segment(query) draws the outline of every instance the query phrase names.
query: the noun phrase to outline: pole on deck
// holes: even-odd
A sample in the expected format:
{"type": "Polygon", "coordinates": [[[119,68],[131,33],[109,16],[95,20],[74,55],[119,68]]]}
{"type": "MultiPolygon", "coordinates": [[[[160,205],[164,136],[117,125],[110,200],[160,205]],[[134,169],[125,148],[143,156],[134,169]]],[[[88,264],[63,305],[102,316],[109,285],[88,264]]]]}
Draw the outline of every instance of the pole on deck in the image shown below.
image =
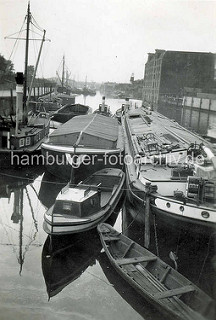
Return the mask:
{"type": "Polygon", "coordinates": [[[149,195],[150,187],[150,183],[145,185],[147,190],[146,190],[145,207],[145,231],[144,246],[147,248],[149,248],[150,242],[150,193],[149,195]]]}

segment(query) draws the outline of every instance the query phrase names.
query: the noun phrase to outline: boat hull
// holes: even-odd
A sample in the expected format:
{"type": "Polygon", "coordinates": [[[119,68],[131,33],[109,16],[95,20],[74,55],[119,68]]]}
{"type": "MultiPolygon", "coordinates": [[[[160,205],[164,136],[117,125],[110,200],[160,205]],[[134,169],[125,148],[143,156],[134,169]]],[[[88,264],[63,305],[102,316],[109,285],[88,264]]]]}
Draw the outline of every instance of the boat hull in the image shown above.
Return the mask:
{"type": "MultiPolygon", "coordinates": [[[[134,160],[125,164],[126,174],[127,197],[131,206],[128,210],[134,220],[143,225],[144,225],[146,221],[145,211],[146,209],[145,204],[148,199],[150,203],[150,210],[149,214],[150,226],[154,225],[156,218],[158,228],[168,228],[172,230],[189,230],[196,234],[209,234],[215,231],[216,227],[216,211],[214,206],[210,203],[207,205],[193,202],[186,198],[181,200],[175,199],[173,195],[169,197],[163,196],[157,189],[159,184],[162,192],[162,193],[166,194],[166,190],[163,189],[168,185],[168,189],[174,188],[172,189],[172,193],[168,190],[167,194],[173,194],[173,190],[182,190],[185,188],[186,182],[170,179],[168,183],[164,183],[165,180],[156,179],[162,174],[163,167],[158,166],[158,177],[155,175],[153,180],[150,175],[144,173],[151,168],[147,165],[142,165],[140,169],[135,160],[134,151],[136,148],[135,143],[130,135],[130,127],[126,119],[123,124],[125,143],[125,154],[134,160]],[[151,192],[149,188],[155,188],[155,190],[151,192]]],[[[157,172],[157,166],[152,166],[152,173],[157,172]]]]}
{"type": "Polygon", "coordinates": [[[48,140],[50,121],[49,117],[44,113],[40,113],[36,116],[33,115],[29,120],[29,125],[24,127],[19,130],[17,137],[14,132],[14,128],[0,128],[0,168],[21,167],[25,167],[35,165],[42,165],[43,163],[41,153],[41,144],[47,142],[48,140]],[[5,136],[6,132],[8,134],[7,141],[7,146],[5,143],[5,136]]]}
{"type": "Polygon", "coordinates": [[[44,164],[43,158],[41,154],[41,147],[40,149],[41,144],[47,140],[46,136],[42,141],[34,146],[34,148],[23,150],[0,150],[0,168],[22,167],[28,167],[37,165],[41,165],[40,166],[44,164]]]}
{"type": "Polygon", "coordinates": [[[60,225],[53,225],[47,220],[45,215],[45,220],[43,224],[43,228],[46,233],[50,235],[60,235],[77,233],[86,231],[90,230],[94,228],[100,223],[105,221],[109,218],[118,202],[117,203],[112,206],[113,207],[108,207],[102,211],[101,212],[99,218],[91,220],[91,221],[83,223],[83,221],[78,222],[74,223],[72,218],[69,222],[69,218],[64,224],[60,225]]]}
{"type": "MultiPolygon", "coordinates": [[[[115,168],[116,177],[120,176],[120,181],[117,187],[113,189],[116,186],[112,186],[112,192],[109,197],[108,202],[97,211],[89,215],[86,213],[78,216],[61,214],[61,211],[57,214],[54,213],[54,205],[45,213],[44,218],[44,222],[43,226],[44,230],[47,234],[54,235],[58,235],[71,234],[75,233],[82,232],[95,228],[98,224],[107,220],[111,215],[115,209],[119,208],[119,203],[122,203],[122,199],[124,192],[125,174],[120,170],[115,168]]],[[[101,186],[102,189],[101,194],[101,198],[102,196],[104,187],[101,186]]],[[[108,175],[105,179],[109,179],[108,175]]],[[[88,212],[90,209],[88,206],[88,212]]],[[[109,170],[112,171],[111,167],[109,170]]],[[[74,214],[74,210],[72,213],[74,214]]]]}
{"type": "Polygon", "coordinates": [[[76,181],[73,176],[77,174],[78,178],[82,179],[103,168],[111,167],[112,168],[122,168],[124,163],[124,156],[123,152],[124,148],[122,129],[116,119],[110,118],[95,114],[87,114],[89,115],[78,116],[71,119],[50,134],[49,141],[48,143],[42,144],[42,152],[47,169],[50,173],[67,180],[72,179],[75,183],[81,180],[76,181]]]}
{"type": "Polygon", "coordinates": [[[146,197],[150,197],[150,213],[149,211],[150,226],[154,226],[156,222],[156,224],[159,229],[163,229],[165,228],[171,231],[178,231],[185,230],[189,231],[193,234],[198,234],[209,235],[216,231],[216,212],[212,208],[200,207],[192,205],[187,205],[183,203],[179,202],[171,201],[156,194],[149,195],[142,190],[138,188],[132,188],[137,183],[132,182],[128,184],[128,176],[126,180],[127,192],[127,198],[130,205],[126,208],[131,217],[138,223],[144,226],[145,224],[145,201],[146,197]],[[210,218],[203,218],[202,215],[203,212],[208,212],[210,218]],[[168,202],[171,208],[167,208],[167,204],[168,202]]]}
{"type": "Polygon", "coordinates": [[[76,184],[80,181],[84,179],[93,173],[104,168],[110,167],[122,169],[123,165],[122,159],[124,155],[119,150],[115,150],[109,153],[108,150],[104,150],[100,151],[92,149],[93,150],[82,150],[78,154],[76,149],[76,155],[72,150],[72,153],[66,149],[63,151],[59,151],[47,149],[43,146],[42,152],[44,163],[48,172],[58,177],[67,181],[72,178],[76,184]],[[85,160],[80,163],[72,163],[79,157],[85,156],[85,160]]]}

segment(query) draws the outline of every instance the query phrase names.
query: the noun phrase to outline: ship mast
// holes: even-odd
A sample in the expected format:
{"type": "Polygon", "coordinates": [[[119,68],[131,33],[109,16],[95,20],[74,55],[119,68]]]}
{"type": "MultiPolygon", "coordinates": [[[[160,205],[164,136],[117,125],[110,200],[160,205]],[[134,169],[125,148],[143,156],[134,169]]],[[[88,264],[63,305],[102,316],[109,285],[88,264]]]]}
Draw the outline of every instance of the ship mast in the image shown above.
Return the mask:
{"type": "Polygon", "coordinates": [[[28,120],[27,113],[28,113],[27,108],[26,102],[27,98],[27,85],[28,67],[28,60],[29,42],[29,28],[31,20],[30,3],[29,1],[28,5],[27,14],[27,20],[26,27],[27,25],[26,34],[26,39],[25,56],[25,61],[24,78],[24,82],[23,105],[23,123],[26,124],[28,120]]]}
{"type": "Polygon", "coordinates": [[[29,102],[30,98],[31,98],[31,94],[33,86],[34,79],[35,79],[38,66],[40,58],[43,45],[43,44],[45,40],[46,29],[45,31],[44,29],[43,37],[41,42],[41,46],[40,47],[38,56],[35,68],[34,67],[34,72],[32,78],[31,83],[29,88],[28,97],[26,100],[26,107],[28,111],[29,102]]]}
{"type": "Polygon", "coordinates": [[[65,66],[65,57],[63,54],[63,63],[62,76],[62,88],[64,85],[64,80],[65,66]]]}

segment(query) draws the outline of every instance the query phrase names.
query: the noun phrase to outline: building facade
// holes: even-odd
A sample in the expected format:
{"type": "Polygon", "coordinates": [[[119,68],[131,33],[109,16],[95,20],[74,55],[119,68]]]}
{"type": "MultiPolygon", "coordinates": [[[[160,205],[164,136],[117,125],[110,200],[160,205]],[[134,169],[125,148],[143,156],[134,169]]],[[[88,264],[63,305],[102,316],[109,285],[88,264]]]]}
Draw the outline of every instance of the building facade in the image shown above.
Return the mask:
{"type": "Polygon", "coordinates": [[[215,54],[211,53],[199,52],[171,51],[160,50],[156,49],[154,53],[148,53],[148,59],[145,65],[143,96],[143,104],[148,105],[157,110],[161,101],[169,99],[172,100],[183,98],[184,94],[184,87],[197,88],[202,88],[203,91],[207,92],[215,86],[215,54]]]}

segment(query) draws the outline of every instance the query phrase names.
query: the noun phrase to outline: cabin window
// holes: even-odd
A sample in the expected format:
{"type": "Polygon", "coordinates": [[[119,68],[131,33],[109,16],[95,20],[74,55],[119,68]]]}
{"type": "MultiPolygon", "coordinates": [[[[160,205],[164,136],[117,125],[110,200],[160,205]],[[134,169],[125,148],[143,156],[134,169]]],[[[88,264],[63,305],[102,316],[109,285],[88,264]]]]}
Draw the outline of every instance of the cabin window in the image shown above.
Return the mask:
{"type": "Polygon", "coordinates": [[[26,137],[25,141],[26,145],[30,145],[31,139],[30,137],[26,137]]]}
{"type": "Polygon", "coordinates": [[[96,200],[94,199],[90,199],[90,202],[91,206],[95,206],[96,204],[96,200]]]}
{"type": "Polygon", "coordinates": [[[25,145],[25,141],[24,138],[21,138],[19,141],[19,147],[23,147],[25,145]]]}
{"type": "Polygon", "coordinates": [[[39,132],[38,136],[38,140],[42,139],[41,138],[41,133],[39,132]]]}
{"type": "Polygon", "coordinates": [[[63,210],[70,211],[72,207],[72,204],[68,202],[63,202],[63,210]]]}

